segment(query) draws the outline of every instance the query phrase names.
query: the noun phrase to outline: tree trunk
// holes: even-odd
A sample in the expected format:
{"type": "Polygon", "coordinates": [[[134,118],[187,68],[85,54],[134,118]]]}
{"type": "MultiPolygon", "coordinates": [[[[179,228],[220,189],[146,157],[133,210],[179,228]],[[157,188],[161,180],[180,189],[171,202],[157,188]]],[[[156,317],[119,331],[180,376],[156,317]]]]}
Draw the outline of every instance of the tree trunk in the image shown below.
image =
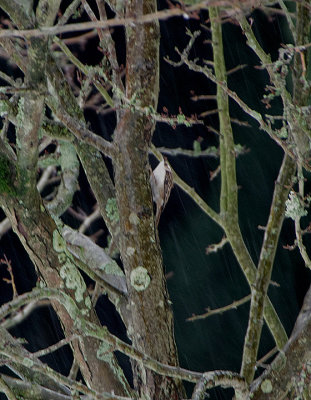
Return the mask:
{"type": "MultiPolygon", "coordinates": [[[[114,142],[119,151],[114,164],[116,193],[120,216],[120,226],[121,230],[120,251],[127,278],[129,292],[130,324],[127,328],[134,347],[161,362],[173,365],[178,365],[177,354],[173,330],[173,319],[164,275],[161,251],[154,222],[151,192],[149,181],[148,150],[154,128],[154,122],[143,115],[128,109],[120,115],[120,120],[114,135],[114,142]]],[[[159,23],[155,21],[147,24],[136,24],[126,29],[127,53],[126,95],[130,102],[134,95],[142,107],[151,106],[156,108],[159,89],[159,23]]],[[[136,361],[133,365],[135,387],[142,399],[180,399],[184,397],[184,390],[181,382],[157,374],[147,369],[136,361]]],[[[127,12],[127,17],[136,17],[156,10],[156,1],[148,0],[143,2],[136,0],[130,2],[127,12]]]]}

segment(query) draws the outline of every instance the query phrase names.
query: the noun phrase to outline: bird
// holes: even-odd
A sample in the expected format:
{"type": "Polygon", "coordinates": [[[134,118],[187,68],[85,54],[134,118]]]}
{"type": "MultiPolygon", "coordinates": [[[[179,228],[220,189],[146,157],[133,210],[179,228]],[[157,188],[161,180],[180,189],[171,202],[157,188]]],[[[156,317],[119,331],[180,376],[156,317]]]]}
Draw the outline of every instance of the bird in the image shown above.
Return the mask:
{"type": "Polygon", "coordinates": [[[159,163],[155,169],[151,172],[150,177],[150,183],[152,191],[153,200],[156,205],[156,213],[155,220],[156,226],[158,226],[161,214],[162,213],[169,198],[173,184],[173,176],[171,168],[165,156],[159,163]]]}

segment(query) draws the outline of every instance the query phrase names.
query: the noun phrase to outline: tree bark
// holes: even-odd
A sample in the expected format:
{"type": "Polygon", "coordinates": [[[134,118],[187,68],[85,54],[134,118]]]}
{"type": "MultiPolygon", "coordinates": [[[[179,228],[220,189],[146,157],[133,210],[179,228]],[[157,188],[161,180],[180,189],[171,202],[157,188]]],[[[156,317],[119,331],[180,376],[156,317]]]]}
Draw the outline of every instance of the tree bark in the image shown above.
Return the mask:
{"type": "MultiPolygon", "coordinates": [[[[129,293],[129,305],[131,317],[128,333],[132,340],[134,347],[161,362],[173,365],[178,365],[177,354],[173,330],[173,319],[164,275],[161,252],[154,222],[151,192],[149,181],[148,150],[155,124],[145,116],[127,108],[123,113],[114,135],[114,142],[118,149],[118,154],[114,162],[115,181],[117,200],[120,216],[120,251],[127,278],[129,293]]],[[[150,106],[156,108],[159,89],[159,23],[155,21],[147,24],[136,24],[126,29],[127,54],[126,95],[128,99],[138,98],[141,107],[150,106]]],[[[156,374],[144,368],[141,364],[134,362],[133,367],[135,388],[142,399],[180,399],[184,397],[182,382],[156,374]]],[[[157,10],[155,0],[138,1],[132,0],[127,11],[127,17],[133,17],[157,10]]]]}

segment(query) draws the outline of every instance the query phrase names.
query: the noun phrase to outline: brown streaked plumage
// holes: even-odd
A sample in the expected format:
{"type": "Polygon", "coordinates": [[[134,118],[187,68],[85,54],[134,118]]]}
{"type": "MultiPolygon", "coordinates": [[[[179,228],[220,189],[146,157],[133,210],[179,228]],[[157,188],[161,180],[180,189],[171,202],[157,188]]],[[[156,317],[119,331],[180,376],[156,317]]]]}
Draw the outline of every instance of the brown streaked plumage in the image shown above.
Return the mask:
{"type": "Polygon", "coordinates": [[[150,178],[150,182],[152,190],[153,200],[156,205],[156,214],[155,218],[156,226],[158,226],[161,214],[169,198],[171,190],[173,186],[173,181],[172,172],[169,164],[166,158],[164,158],[152,172],[150,178]]]}

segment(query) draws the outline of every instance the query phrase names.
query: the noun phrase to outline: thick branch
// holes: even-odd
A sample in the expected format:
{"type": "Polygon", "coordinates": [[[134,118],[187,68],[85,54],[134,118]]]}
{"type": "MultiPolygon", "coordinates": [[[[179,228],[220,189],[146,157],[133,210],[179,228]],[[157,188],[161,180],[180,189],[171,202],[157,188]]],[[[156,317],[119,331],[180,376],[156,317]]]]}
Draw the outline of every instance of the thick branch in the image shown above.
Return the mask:
{"type": "Polygon", "coordinates": [[[266,372],[259,377],[252,385],[251,390],[251,396],[252,400],[280,400],[285,398],[291,386],[292,378],[298,375],[306,362],[310,362],[311,354],[310,332],[311,328],[311,290],[309,289],[305,297],[304,303],[295,325],[292,335],[283,350],[276,358],[266,372]]]}
{"type": "MultiPolygon", "coordinates": [[[[135,347],[140,351],[157,360],[172,365],[178,365],[177,354],[174,340],[172,312],[170,307],[163,269],[161,253],[155,229],[151,191],[149,181],[148,152],[154,128],[154,121],[130,109],[125,109],[121,114],[120,120],[114,134],[114,143],[118,150],[114,163],[115,182],[121,229],[120,251],[127,280],[129,295],[129,308],[131,312],[131,319],[128,331],[135,347]]],[[[126,80],[126,98],[138,98],[142,107],[152,106],[156,110],[159,90],[159,26],[157,20],[147,24],[135,23],[126,30],[127,59],[126,80]]],[[[140,363],[134,363],[134,384],[139,395],[153,399],[163,399],[182,398],[184,395],[181,383],[163,376],[159,376],[148,370],[140,363]]],[[[133,0],[128,2],[127,17],[137,19],[148,12],[156,10],[156,0],[133,0]]]]}
{"type": "Polygon", "coordinates": [[[32,39],[29,45],[27,69],[25,73],[25,85],[31,89],[19,100],[18,122],[16,130],[17,138],[17,157],[18,179],[18,189],[23,196],[25,201],[33,201],[32,199],[36,197],[34,193],[36,190],[38,153],[38,144],[39,140],[38,135],[44,113],[44,93],[46,86],[45,68],[46,62],[47,43],[40,39],[32,39]]]}
{"type": "Polygon", "coordinates": [[[248,328],[244,343],[243,358],[242,362],[241,373],[249,384],[252,381],[254,376],[259,344],[263,323],[264,306],[271,277],[272,269],[280,233],[284,218],[285,204],[293,179],[296,168],[295,164],[291,158],[285,155],[283,161],[276,183],[268,221],[266,228],[257,270],[256,279],[252,287],[252,294],[248,328]]]}
{"type": "Polygon", "coordinates": [[[236,393],[237,391],[239,394],[239,399],[246,399],[248,392],[247,386],[243,378],[239,375],[235,373],[226,371],[211,371],[203,374],[201,378],[197,383],[194,389],[192,396],[192,400],[200,400],[204,398],[205,392],[207,389],[218,386],[221,386],[225,388],[234,388],[236,393]]]}

